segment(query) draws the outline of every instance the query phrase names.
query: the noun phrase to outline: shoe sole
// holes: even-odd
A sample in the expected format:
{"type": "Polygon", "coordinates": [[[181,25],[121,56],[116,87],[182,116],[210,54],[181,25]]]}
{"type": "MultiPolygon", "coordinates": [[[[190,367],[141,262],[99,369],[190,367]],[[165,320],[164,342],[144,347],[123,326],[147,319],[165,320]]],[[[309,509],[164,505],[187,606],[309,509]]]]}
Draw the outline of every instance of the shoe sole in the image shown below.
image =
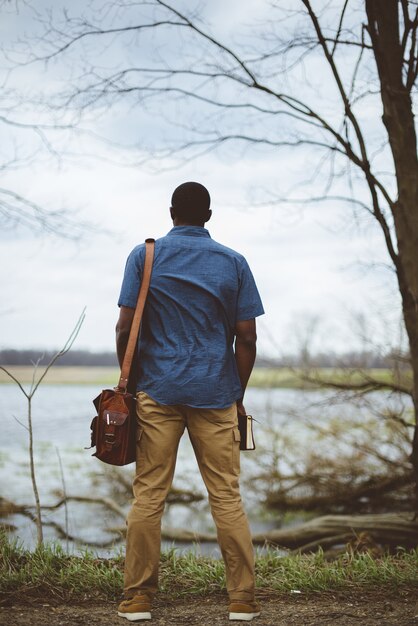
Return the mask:
{"type": "Polygon", "coordinates": [[[229,612],[229,620],[242,621],[250,621],[254,618],[260,616],[260,612],[248,613],[229,612]]]}
{"type": "Polygon", "coordinates": [[[128,619],[128,621],[150,620],[151,620],[151,613],[149,612],[143,612],[131,613],[119,612],[118,610],[118,616],[121,617],[128,619]]]}

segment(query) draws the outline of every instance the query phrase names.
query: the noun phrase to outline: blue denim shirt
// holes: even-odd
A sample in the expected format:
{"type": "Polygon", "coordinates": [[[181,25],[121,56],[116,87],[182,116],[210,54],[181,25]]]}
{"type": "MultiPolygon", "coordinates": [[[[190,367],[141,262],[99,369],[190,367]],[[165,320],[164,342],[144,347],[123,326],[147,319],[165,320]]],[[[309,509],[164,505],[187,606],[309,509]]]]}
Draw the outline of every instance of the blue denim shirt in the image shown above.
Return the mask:
{"type": "MultiPolygon", "coordinates": [[[[226,408],[242,396],[233,349],[234,329],[237,321],[252,319],[264,313],[260,297],[248,264],[242,255],[214,241],[205,228],[196,226],[176,226],[165,236],[156,241],[154,262],[148,299],[145,307],[139,342],[139,371],[137,389],[145,392],[160,404],[181,404],[193,407],[226,408]]],[[[132,251],[127,261],[118,305],[135,308],[145,259],[145,244],[141,244],[132,251]]]]}

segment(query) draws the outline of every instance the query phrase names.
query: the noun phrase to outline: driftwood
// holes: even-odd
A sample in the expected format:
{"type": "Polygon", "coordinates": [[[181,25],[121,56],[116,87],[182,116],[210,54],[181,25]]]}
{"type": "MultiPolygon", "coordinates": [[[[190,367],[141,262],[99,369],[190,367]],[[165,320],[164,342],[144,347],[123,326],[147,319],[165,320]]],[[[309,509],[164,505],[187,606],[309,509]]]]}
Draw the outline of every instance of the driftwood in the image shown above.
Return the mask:
{"type": "MultiPolygon", "coordinates": [[[[278,529],[252,535],[255,545],[266,545],[304,552],[313,552],[321,548],[326,551],[338,546],[347,546],[357,550],[368,550],[377,555],[381,549],[395,550],[398,546],[409,548],[418,547],[418,520],[413,513],[386,513],[366,515],[328,515],[315,518],[310,521],[291,528],[278,529]]],[[[167,541],[210,543],[218,541],[215,534],[194,532],[187,529],[162,528],[162,538],[167,541]]],[[[45,524],[54,527],[61,538],[67,538],[78,543],[85,543],[97,547],[106,547],[122,540],[126,531],[126,525],[102,529],[113,534],[113,538],[100,542],[85,542],[81,539],[68,535],[60,525],[52,520],[45,524]]],[[[54,504],[43,508],[55,511],[67,501],[89,502],[104,506],[124,519],[125,511],[109,498],[92,498],[76,496],[67,496],[54,504]]],[[[17,505],[0,497],[0,517],[18,513],[28,517],[33,521],[35,517],[30,506],[17,505]]],[[[2,528],[8,528],[5,523],[2,528]]]]}
{"type": "MultiPolygon", "coordinates": [[[[67,502],[71,501],[76,502],[100,504],[111,510],[122,517],[126,515],[125,511],[115,503],[112,499],[105,497],[68,496],[60,498],[54,505],[42,505],[42,510],[57,510],[67,502]]],[[[13,502],[0,497],[0,517],[2,517],[13,514],[22,514],[31,517],[31,512],[32,506],[23,504],[19,505],[13,502]]]]}
{"type": "MultiPolygon", "coordinates": [[[[393,550],[400,546],[407,548],[413,548],[418,546],[418,519],[414,519],[413,514],[398,513],[350,516],[329,515],[316,518],[310,521],[291,528],[280,529],[254,534],[252,538],[255,545],[263,545],[294,550],[298,552],[314,552],[321,548],[327,551],[336,546],[346,546],[357,551],[369,551],[377,555],[384,549],[393,550]]],[[[211,543],[217,541],[216,535],[212,534],[195,532],[185,529],[176,529],[166,527],[162,528],[162,539],[169,541],[211,543]]],[[[125,532],[123,528],[108,529],[121,534],[125,532]]]]}
{"type": "Polygon", "coordinates": [[[362,533],[367,534],[373,542],[392,549],[398,546],[413,548],[418,545],[418,519],[414,519],[413,513],[389,513],[385,514],[359,515],[332,515],[322,516],[295,527],[291,528],[269,531],[260,535],[253,536],[254,543],[265,543],[303,551],[313,551],[320,547],[327,547],[354,540],[362,533]]]}
{"type": "MultiPolygon", "coordinates": [[[[378,544],[391,549],[401,546],[414,549],[418,544],[418,519],[414,519],[412,514],[400,514],[385,514],[350,516],[322,516],[292,528],[279,529],[253,535],[253,543],[259,545],[268,545],[306,552],[314,551],[321,547],[325,549],[341,544],[348,544],[355,545],[358,538],[362,535],[364,543],[378,544]]],[[[175,530],[167,528],[162,530],[164,539],[182,541],[212,542],[216,541],[216,536],[202,533],[194,533],[188,530],[175,530]]]]}
{"type": "MultiPolygon", "coordinates": [[[[62,525],[53,520],[47,520],[43,519],[41,524],[45,527],[50,527],[54,529],[60,539],[68,540],[80,545],[88,545],[92,547],[103,548],[111,547],[122,540],[125,532],[125,528],[118,530],[102,529],[106,532],[118,532],[118,536],[107,540],[94,542],[85,540],[69,533],[62,525]]],[[[51,511],[56,510],[70,501],[76,502],[100,504],[122,517],[125,517],[125,511],[109,498],[101,497],[65,496],[52,505],[42,505],[41,509],[51,511]]],[[[22,504],[20,505],[0,497],[0,518],[15,514],[19,514],[29,518],[32,522],[36,523],[36,517],[32,511],[33,507],[29,505],[22,504]]],[[[0,522],[0,528],[6,532],[15,531],[16,527],[7,523],[0,522]]]]}

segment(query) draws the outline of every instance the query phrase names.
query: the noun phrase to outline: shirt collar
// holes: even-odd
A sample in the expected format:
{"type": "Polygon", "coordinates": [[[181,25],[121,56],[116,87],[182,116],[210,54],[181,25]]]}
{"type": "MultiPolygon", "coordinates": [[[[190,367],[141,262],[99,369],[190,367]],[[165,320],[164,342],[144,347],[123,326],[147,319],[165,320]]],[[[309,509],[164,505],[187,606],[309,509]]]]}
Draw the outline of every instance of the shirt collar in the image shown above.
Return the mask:
{"type": "Polygon", "coordinates": [[[186,226],[175,226],[168,232],[168,236],[184,236],[205,237],[210,238],[209,232],[206,228],[198,226],[192,226],[188,225],[186,226]]]}

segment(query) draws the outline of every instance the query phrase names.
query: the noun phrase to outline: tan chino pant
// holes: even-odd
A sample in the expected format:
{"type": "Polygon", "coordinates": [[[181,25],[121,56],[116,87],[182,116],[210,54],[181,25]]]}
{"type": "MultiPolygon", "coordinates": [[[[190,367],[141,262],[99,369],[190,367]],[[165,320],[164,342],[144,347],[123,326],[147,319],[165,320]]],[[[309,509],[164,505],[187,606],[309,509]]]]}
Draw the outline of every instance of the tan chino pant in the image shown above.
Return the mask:
{"type": "Polygon", "coordinates": [[[254,554],[248,522],[242,506],[238,481],[240,465],[239,436],[236,405],[223,409],[207,409],[193,408],[181,405],[171,406],[159,404],[142,391],[137,396],[138,429],[136,475],[133,484],[134,502],[127,518],[127,538],[125,568],[125,597],[129,598],[139,592],[147,593],[152,598],[157,591],[161,536],[161,520],[167,495],[173,479],[179,441],[186,427],[187,428],[203,480],[208,491],[211,510],[217,529],[218,542],[225,562],[227,590],[231,600],[254,601],[254,554]]]}

